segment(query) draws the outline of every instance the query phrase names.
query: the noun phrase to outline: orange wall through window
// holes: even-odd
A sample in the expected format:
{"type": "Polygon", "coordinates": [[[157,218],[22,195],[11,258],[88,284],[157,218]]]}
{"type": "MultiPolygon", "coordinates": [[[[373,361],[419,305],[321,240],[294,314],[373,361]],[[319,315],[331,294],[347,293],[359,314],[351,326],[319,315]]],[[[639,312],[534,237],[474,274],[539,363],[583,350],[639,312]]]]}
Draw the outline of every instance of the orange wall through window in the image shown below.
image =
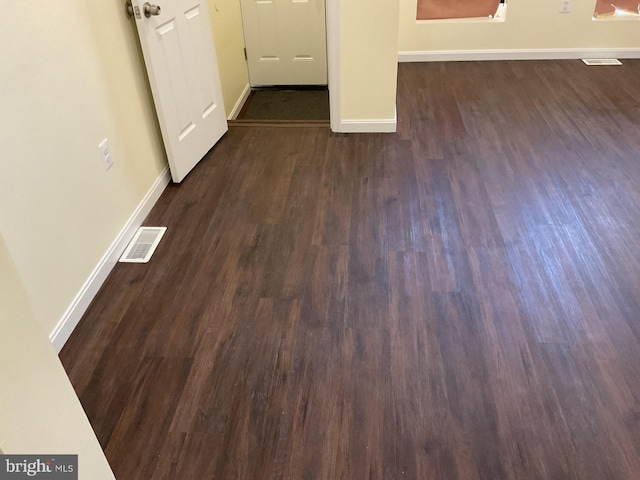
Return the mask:
{"type": "Polygon", "coordinates": [[[594,17],[608,16],[612,16],[616,14],[616,10],[622,11],[623,13],[633,15],[639,15],[640,3],[636,0],[597,0],[594,13],[594,17]]]}
{"type": "Polygon", "coordinates": [[[417,20],[464,18],[473,18],[494,16],[500,4],[500,0],[417,0],[417,20]]]}

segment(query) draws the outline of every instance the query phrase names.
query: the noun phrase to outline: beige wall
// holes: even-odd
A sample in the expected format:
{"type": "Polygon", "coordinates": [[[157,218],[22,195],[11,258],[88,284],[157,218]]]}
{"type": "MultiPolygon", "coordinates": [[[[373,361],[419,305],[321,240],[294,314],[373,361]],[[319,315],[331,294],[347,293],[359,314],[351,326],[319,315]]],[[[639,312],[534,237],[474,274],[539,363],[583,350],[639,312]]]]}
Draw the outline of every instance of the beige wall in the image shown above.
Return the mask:
{"type": "Polygon", "coordinates": [[[9,454],[78,454],[80,476],[81,480],[114,480],[113,474],[70,383],[42,326],[35,319],[28,296],[2,237],[0,235],[0,314],[2,333],[0,337],[0,406],[0,451],[9,454]]]}
{"type": "Polygon", "coordinates": [[[439,21],[431,22],[416,22],[416,0],[400,0],[400,21],[399,48],[400,52],[421,51],[431,51],[513,49],[539,49],[640,48],[640,22],[633,20],[613,21],[602,20],[592,21],[595,0],[573,1],[570,14],[559,14],[560,0],[508,0],[506,22],[486,22],[467,23],[439,21]]]}
{"type": "Polygon", "coordinates": [[[124,16],[123,1],[113,0],[97,3],[74,0],[62,0],[54,2],[3,2],[3,40],[0,44],[0,142],[1,148],[0,231],[22,279],[36,318],[48,333],[52,331],[101,258],[163,169],[166,162],[133,23],[124,16]],[[105,173],[96,145],[105,137],[109,138],[116,164],[105,173]]]}
{"type": "Polygon", "coordinates": [[[209,8],[211,17],[221,79],[224,103],[227,116],[231,114],[232,110],[242,95],[249,82],[247,66],[244,55],[244,40],[240,4],[240,0],[209,0],[209,8]]]}
{"type": "Polygon", "coordinates": [[[350,0],[340,2],[339,8],[340,24],[340,84],[341,118],[345,120],[358,120],[393,119],[395,115],[396,85],[397,81],[398,25],[398,5],[397,1],[381,0],[350,0]]]}

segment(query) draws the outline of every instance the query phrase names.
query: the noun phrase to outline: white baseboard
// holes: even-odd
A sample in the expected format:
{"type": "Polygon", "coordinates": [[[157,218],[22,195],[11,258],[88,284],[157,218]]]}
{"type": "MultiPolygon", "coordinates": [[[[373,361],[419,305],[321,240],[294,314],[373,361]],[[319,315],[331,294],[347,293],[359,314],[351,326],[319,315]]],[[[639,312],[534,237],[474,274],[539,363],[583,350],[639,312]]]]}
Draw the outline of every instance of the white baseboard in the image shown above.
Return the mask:
{"type": "Polygon", "coordinates": [[[238,116],[248,97],[251,92],[251,84],[247,83],[241,95],[234,106],[228,117],[228,120],[235,120],[238,116]]]}
{"type": "Polygon", "coordinates": [[[109,248],[103,256],[50,335],[50,339],[55,349],[59,353],[84,314],[93,299],[138,229],[170,181],[169,167],[166,167],[154,183],[109,248]]]}
{"type": "Polygon", "coordinates": [[[397,112],[392,119],[366,119],[348,120],[342,119],[340,122],[340,127],[337,133],[393,133],[397,131],[397,112]]]}
{"type": "Polygon", "coordinates": [[[605,49],[601,48],[586,48],[584,49],[511,49],[477,50],[433,51],[399,51],[398,58],[399,63],[412,62],[466,61],[509,60],[542,60],[565,59],[598,58],[640,58],[640,48],[605,49]]]}

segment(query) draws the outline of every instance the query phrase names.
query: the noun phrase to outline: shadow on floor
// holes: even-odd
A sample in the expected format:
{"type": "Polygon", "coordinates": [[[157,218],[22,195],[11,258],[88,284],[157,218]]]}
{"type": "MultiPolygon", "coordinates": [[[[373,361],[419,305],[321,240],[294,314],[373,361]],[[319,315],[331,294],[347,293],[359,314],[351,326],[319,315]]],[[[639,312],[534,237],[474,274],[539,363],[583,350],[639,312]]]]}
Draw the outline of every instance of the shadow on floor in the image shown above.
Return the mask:
{"type": "Polygon", "coordinates": [[[305,121],[329,121],[329,93],[327,89],[294,89],[281,90],[271,89],[252,90],[250,95],[237,118],[239,120],[282,120],[305,121]]]}

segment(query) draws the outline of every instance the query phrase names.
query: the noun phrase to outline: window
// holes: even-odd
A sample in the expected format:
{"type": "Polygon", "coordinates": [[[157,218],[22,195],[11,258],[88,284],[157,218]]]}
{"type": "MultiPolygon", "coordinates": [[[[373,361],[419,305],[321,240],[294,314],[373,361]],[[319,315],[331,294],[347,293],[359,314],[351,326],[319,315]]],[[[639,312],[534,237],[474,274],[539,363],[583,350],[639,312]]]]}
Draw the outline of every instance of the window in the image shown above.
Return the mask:
{"type": "Polygon", "coordinates": [[[462,18],[494,18],[499,9],[504,6],[504,0],[417,0],[417,20],[451,19],[462,18]]]}
{"type": "Polygon", "coordinates": [[[638,0],[597,0],[594,13],[594,19],[613,17],[636,16],[640,15],[640,4],[638,0]]]}

